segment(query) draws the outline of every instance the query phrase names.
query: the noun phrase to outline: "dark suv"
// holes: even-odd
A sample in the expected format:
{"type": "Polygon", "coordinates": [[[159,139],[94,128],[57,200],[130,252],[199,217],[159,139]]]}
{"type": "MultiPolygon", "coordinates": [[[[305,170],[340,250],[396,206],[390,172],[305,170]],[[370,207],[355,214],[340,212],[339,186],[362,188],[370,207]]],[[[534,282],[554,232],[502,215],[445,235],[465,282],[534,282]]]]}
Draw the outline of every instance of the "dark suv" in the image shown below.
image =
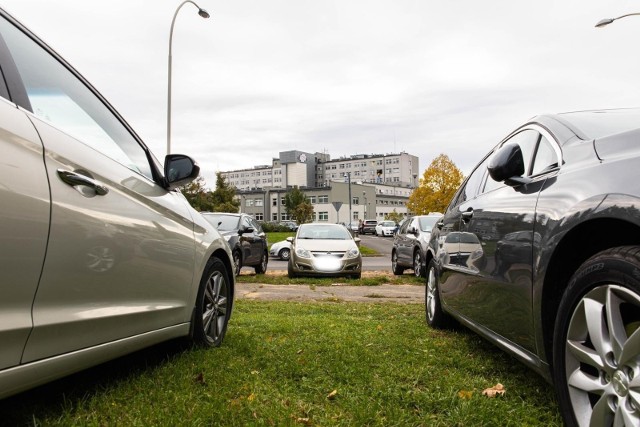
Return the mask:
{"type": "Polygon", "coordinates": [[[589,111],[535,117],[514,131],[482,159],[460,188],[432,233],[427,256],[426,319],[434,327],[447,326],[453,318],[509,353],[554,383],[562,415],[567,425],[640,425],[640,196],[640,109],[589,111]]]}
{"type": "Polygon", "coordinates": [[[362,227],[360,231],[360,234],[365,234],[369,233],[371,234],[375,234],[375,229],[379,221],[375,220],[364,220],[362,224],[362,227]]]}
{"type": "Polygon", "coordinates": [[[394,237],[393,246],[391,256],[392,266],[392,270],[395,275],[402,275],[405,269],[413,269],[415,275],[419,277],[424,276],[425,266],[424,262],[431,233],[433,227],[443,215],[435,212],[428,215],[421,215],[408,218],[401,225],[394,237]]]}
{"type": "Polygon", "coordinates": [[[266,236],[261,227],[254,218],[246,214],[224,213],[210,213],[206,212],[202,214],[220,233],[227,241],[231,247],[235,268],[235,274],[239,275],[241,268],[245,266],[253,266],[257,274],[265,273],[267,269],[268,257],[268,244],[266,236]]]}

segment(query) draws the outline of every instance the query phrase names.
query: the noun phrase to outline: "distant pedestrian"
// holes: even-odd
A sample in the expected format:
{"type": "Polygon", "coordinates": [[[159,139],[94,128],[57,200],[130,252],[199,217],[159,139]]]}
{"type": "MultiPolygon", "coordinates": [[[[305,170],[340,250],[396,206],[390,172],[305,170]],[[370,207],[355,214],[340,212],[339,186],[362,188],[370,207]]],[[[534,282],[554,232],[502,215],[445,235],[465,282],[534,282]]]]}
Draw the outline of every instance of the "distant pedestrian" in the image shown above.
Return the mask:
{"type": "Polygon", "coordinates": [[[360,234],[364,234],[362,233],[363,229],[363,223],[362,219],[359,219],[358,229],[358,233],[360,234]]]}

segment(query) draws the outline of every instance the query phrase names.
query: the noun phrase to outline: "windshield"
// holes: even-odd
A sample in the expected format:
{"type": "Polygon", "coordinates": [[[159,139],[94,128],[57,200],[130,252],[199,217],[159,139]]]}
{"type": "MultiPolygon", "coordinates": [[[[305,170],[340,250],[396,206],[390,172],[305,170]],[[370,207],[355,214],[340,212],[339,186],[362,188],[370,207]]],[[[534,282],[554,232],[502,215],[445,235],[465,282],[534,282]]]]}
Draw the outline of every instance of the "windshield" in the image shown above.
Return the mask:
{"type": "Polygon", "coordinates": [[[215,227],[220,231],[228,231],[235,230],[239,229],[240,216],[229,215],[203,214],[204,217],[215,227]]]}
{"type": "Polygon", "coordinates": [[[383,227],[395,227],[395,222],[391,221],[383,221],[380,225],[383,227]]]}
{"type": "Polygon", "coordinates": [[[431,232],[431,231],[433,227],[437,222],[440,218],[441,217],[433,216],[429,216],[427,217],[423,217],[419,218],[419,222],[421,231],[426,232],[431,232]]]}
{"type": "Polygon", "coordinates": [[[345,227],[338,225],[320,225],[306,224],[301,226],[300,226],[297,237],[299,239],[318,239],[341,240],[351,240],[351,235],[345,227]]]}

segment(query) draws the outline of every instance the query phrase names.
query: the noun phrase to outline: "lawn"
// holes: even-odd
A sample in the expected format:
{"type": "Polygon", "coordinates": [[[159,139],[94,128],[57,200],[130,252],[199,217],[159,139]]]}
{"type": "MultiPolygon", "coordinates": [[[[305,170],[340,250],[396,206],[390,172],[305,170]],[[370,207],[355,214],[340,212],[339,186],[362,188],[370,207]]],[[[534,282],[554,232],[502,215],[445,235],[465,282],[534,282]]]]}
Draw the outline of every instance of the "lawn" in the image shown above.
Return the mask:
{"type": "Polygon", "coordinates": [[[425,326],[423,305],[386,303],[299,303],[238,300],[223,347],[211,350],[186,348],[173,343],[157,346],[1,402],[2,422],[11,425],[224,425],[235,426],[258,425],[274,426],[287,425],[401,426],[562,425],[551,386],[522,365],[473,334],[465,331],[436,331],[425,326]],[[502,383],[507,393],[494,399],[483,396],[482,390],[502,383]]]}

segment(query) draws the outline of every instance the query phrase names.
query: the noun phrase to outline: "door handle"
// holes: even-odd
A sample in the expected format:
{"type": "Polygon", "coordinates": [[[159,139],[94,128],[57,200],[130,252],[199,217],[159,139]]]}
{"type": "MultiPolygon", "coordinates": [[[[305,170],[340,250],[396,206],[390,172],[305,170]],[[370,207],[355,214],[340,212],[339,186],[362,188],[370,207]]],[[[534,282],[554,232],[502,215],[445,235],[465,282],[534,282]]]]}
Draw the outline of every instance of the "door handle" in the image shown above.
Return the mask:
{"type": "Polygon", "coordinates": [[[462,219],[465,223],[470,221],[473,216],[473,210],[472,208],[468,208],[470,209],[462,213],[462,219]]]}
{"type": "Polygon", "coordinates": [[[97,181],[84,175],[75,172],[58,169],[57,172],[58,175],[62,181],[74,187],[77,186],[85,186],[90,188],[94,190],[96,194],[102,196],[108,193],[108,188],[101,184],[97,181]]]}

